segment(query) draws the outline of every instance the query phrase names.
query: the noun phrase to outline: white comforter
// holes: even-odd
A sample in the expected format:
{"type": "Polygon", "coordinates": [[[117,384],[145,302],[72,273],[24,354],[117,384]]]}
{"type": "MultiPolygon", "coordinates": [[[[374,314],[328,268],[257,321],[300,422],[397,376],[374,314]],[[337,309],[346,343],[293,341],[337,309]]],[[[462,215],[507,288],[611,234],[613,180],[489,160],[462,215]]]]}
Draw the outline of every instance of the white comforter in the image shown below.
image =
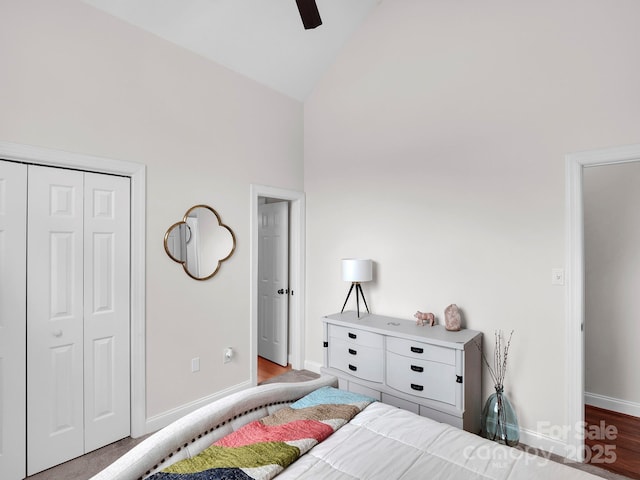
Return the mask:
{"type": "Polygon", "coordinates": [[[368,407],[325,441],[318,445],[277,476],[278,480],[295,479],[322,479],[341,480],[364,479],[396,480],[429,479],[542,479],[583,480],[600,478],[561,464],[483,439],[477,436],[450,426],[377,402],[368,407]]]}

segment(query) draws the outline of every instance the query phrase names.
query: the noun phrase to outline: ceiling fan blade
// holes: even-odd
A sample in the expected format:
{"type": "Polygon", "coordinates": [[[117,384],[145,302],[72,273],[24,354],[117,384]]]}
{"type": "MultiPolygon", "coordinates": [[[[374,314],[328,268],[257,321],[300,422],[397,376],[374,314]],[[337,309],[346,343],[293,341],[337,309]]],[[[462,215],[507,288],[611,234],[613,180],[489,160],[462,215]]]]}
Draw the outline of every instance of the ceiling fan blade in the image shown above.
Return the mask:
{"type": "Polygon", "coordinates": [[[322,24],[322,21],[315,0],[296,0],[296,1],[303,23],[305,29],[312,29],[317,27],[322,24]]]}

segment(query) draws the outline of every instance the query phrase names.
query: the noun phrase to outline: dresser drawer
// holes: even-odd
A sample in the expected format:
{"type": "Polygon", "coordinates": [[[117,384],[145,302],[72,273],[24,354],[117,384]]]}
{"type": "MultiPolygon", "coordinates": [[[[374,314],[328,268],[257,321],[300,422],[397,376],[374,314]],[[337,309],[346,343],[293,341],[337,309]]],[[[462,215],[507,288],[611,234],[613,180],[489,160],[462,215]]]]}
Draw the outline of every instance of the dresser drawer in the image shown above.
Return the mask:
{"type": "Polygon", "coordinates": [[[355,343],[359,345],[366,346],[383,349],[383,336],[378,334],[362,330],[335,325],[328,325],[328,331],[329,337],[331,337],[355,343]]]}
{"type": "Polygon", "coordinates": [[[416,359],[396,354],[388,351],[386,355],[387,371],[394,373],[387,376],[387,384],[391,387],[402,392],[420,397],[438,401],[452,405],[456,405],[456,390],[463,386],[456,382],[455,366],[433,361],[416,359]]]}
{"type": "Polygon", "coordinates": [[[343,371],[361,379],[377,382],[383,382],[383,375],[384,357],[382,348],[376,348],[363,345],[358,345],[348,341],[334,337],[329,339],[329,347],[328,358],[329,366],[343,371]]]}
{"type": "Polygon", "coordinates": [[[387,337],[387,351],[412,358],[437,362],[451,365],[455,365],[456,358],[454,349],[419,342],[395,337],[387,337]]]}

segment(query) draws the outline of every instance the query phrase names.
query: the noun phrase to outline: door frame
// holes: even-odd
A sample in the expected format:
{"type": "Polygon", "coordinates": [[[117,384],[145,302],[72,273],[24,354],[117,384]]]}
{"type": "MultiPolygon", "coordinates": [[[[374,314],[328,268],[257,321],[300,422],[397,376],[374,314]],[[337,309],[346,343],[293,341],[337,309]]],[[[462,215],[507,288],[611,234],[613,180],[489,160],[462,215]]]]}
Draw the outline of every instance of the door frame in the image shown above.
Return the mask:
{"type": "Polygon", "coordinates": [[[305,278],[305,214],[306,208],[304,192],[262,185],[250,184],[250,324],[250,384],[257,385],[258,329],[258,300],[257,296],[259,239],[258,232],[258,205],[260,196],[286,201],[290,203],[290,242],[289,247],[290,269],[289,286],[296,293],[289,296],[289,329],[290,361],[293,369],[302,369],[304,360],[305,278]]]}
{"type": "Polygon", "coordinates": [[[565,361],[565,369],[567,405],[566,418],[568,422],[567,458],[581,462],[585,459],[584,440],[581,434],[584,423],[585,354],[584,337],[585,302],[584,287],[585,283],[584,256],[583,168],[587,167],[607,165],[640,161],[640,144],[608,148],[568,154],[565,158],[566,176],[566,216],[565,249],[567,280],[565,307],[565,331],[567,342],[565,361]]]}
{"type": "Polygon", "coordinates": [[[130,352],[131,358],[130,373],[131,395],[131,437],[138,437],[146,434],[146,397],[145,302],[146,214],[146,166],[138,163],[112,159],[8,142],[0,141],[0,158],[30,164],[74,169],[125,176],[131,178],[131,204],[130,299],[130,352]]]}

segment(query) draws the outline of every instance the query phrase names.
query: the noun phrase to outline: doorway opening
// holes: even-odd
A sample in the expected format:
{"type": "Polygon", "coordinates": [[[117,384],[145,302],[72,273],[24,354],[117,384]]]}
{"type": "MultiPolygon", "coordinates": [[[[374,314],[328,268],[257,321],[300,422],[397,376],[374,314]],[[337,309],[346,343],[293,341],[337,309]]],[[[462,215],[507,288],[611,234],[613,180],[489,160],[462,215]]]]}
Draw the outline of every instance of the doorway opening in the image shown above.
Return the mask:
{"type": "Polygon", "coordinates": [[[257,368],[258,376],[257,381],[259,385],[265,381],[283,374],[293,369],[290,364],[284,367],[268,360],[258,355],[257,362],[257,368]]]}
{"type": "MultiPolygon", "coordinates": [[[[288,340],[289,322],[289,299],[295,295],[295,289],[289,286],[289,202],[278,199],[259,197],[258,214],[258,283],[257,287],[258,301],[258,357],[281,367],[289,367],[289,344],[288,340]]],[[[265,362],[258,362],[259,370],[265,362]]]]}
{"type": "Polygon", "coordinates": [[[566,156],[566,216],[567,220],[566,235],[566,247],[567,269],[569,282],[566,294],[566,324],[567,346],[566,364],[567,392],[569,437],[566,439],[567,457],[579,461],[588,461],[591,452],[579,430],[590,420],[591,410],[585,415],[585,286],[584,193],[583,174],[584,168],[618,164],[640,161],[640,145],[626,146],[571,154],[566,156]]]}
{"type": "MultiPolygon", "coordinates": [[[[287,340],[281,335],[277,335],[274,343],[285,349],[285,359],[268,359],[276,366],[280,363],[283,368],[302,369],[304,359],[304,290],[305,200],[304,193],[280,188],[258,185],[251,185],[250,194],[251,218],[251,283],[250,287],[251,333],[251,382],[254,386],[259,382],[258,365],[270,365],[258,360],[262,344],[260,318],[260,311],[266,309],[278,309],[286,307],[286,320],[283,324],[286,331],[287,340]],[[287,210],[288,238],[287,256],[286,283],[280,274],[275,275],[273,281],[261,281],[261,263],[268,263],[274,260],[273,256],[286,255],[275,250],[260,247],[268,244],[270,240],[261,243],[261,205],[278,205],[285,205],[287,210]],[[267,285],[269,290],[265,293],[263,285],[267,285]]],[[[267,339],[274,340],[271,335],[266,335],[267,339]]],[[[260,381],[264,380],[264,375],[260,374],[260,381]]]]}

